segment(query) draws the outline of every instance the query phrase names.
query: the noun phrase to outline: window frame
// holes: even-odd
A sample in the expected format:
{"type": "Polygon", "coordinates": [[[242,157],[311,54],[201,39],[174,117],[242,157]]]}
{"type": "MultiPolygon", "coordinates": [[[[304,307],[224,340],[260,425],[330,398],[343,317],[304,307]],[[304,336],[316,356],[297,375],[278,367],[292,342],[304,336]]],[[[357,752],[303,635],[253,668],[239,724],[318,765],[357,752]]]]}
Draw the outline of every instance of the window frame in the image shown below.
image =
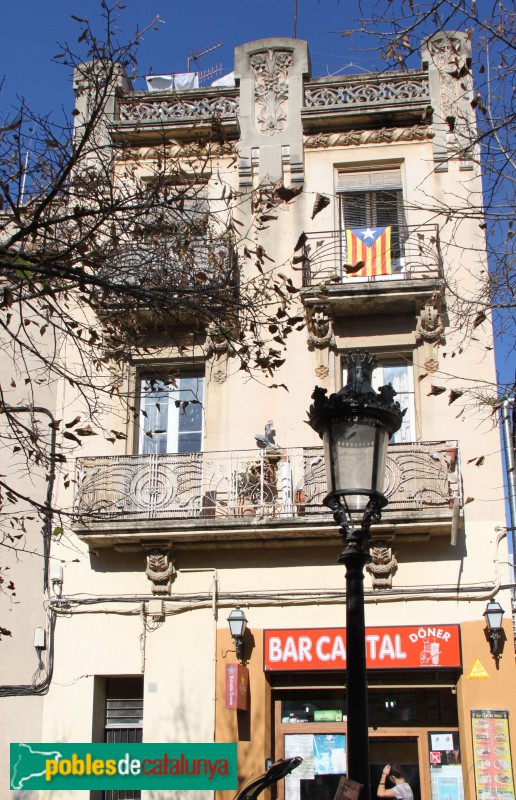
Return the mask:
{"type": "MultiPolygon", "coordinates": [[[[144,715],[144,683],[143,676],[114,676],[104,678],[104,712],[103,741],[108,744],[113,743],[122,744],[141,743],[143,739],[144,715]],[[112,705],[113,703],[124,704],[130,710],[124,721],[120,722],[115,721],[117,716],[112,705]]],[[[102,800],[138,800],[141,796],[141,790],[110,790],[101,791],[102,800]]]]}
{"type": "MultiPolygon", "coordinates": [[[[206,377],[203,369],[184,369],[173,367],[156,367],[149,369],[139,368],[136,378],[135,387],[137,412],[134,441],[134,453],[140,456],[199,452],[203,451],[205,434],[204,427],[204,397],[206,389],[206,377]],[[200,411],[199,427],[181,430],[182,408],[175,403],[189,402],[193,400],[200,411]],[[144,388],[145,382],[151,380],[170,387],[169,392],[164,392],[167,396],[165,409],[157,397],[154,403],[151,396],[145,404],[144,388]],[[198,437],[198,446],[194,449],[185,449],[179,445],[183,437],[183,441],[194,436],[198,437]],[[156,427],[145,424],[150,417],[149,408],[154,415],[154,408],[157,408],[157,417],[154,422],[156,427]],[[181,381],[197,381],[197,386],[195,390],[188,386],[181,388],[181,381]],[[147,431],[152,431],[154,436],[147,436],[147,431]],[[173,382],[177,382],[177,388],[173,387],[173,382]],[[182,397],[181,393],[188,394],[182,397]]],[[[183,411],[188,414],[188,405],[183,411]]]]}
{"type": "Polygon", "coordinates": [[[345,231],[359,228],[363,226],[350,219],[346,225],[346,196],[355,195],[363,195],[364,201],[361,205],[358,199],[355,207],[366,210],[366,221],[363,225],[381,227],[391,226],[391,265],[392,273],[388,275],[366,277],[350,274],[346,279],[355,281],[386,280],[396,280],[403,276],[405,266],[404,243],[407,237],[403,187],[400,166],[389,167],[354,170],[339,170],[337,177],[338,212],[343,264],[347,261],[347,245],[345,231]],[[387,220],[378,221],[378,207],[376,201],[380,192],[393,194],[396,216],[397,221],[395,225],[387,220]]]}
{"type": "MultiPolygon", "coordinates": [[[[401,409],[407,408],[407,412],[404,416],[401,428],[392,437],[390,442],[394,444],[407,444],[418,441],[417,418],[417,409],[414,376],[414,365],[412,353],[392,352],[388,353],[375,353],[378,362],[372,377],[372,386],[376,390],[390,382],[388,378],[384,378],[384,370],[389,368],[406,367],[406,371],[408,387],[406,391],[398,390],[393,386],[397,393],[395,399],[400,403],[401,409]]],[[[347,382],[347,372],[341,358],[341,368],[343,387],[347,382]]]]}

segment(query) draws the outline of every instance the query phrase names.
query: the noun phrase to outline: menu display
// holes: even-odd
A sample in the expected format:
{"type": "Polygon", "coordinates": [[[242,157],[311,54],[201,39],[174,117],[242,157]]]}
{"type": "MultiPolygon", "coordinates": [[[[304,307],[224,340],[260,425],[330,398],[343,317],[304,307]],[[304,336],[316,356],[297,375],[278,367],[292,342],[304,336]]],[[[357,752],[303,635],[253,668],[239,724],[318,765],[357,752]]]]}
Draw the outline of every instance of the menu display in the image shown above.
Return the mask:
{"type": "Polygon", "coordinates": [[[476,786],[478,800],[515,800],[515,789],[512,766],[509,731],[508,710],[471,710],[472,731],[476,786]]]}

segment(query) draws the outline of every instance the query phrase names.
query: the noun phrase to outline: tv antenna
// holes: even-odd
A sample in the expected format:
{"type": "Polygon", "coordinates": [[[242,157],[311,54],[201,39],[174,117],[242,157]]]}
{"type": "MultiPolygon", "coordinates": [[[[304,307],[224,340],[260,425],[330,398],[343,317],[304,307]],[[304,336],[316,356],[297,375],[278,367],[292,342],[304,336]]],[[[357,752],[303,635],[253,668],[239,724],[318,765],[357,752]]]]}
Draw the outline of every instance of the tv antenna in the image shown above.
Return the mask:
{"type": "Polygon", "coordinates": [[[224,44],[220,41],[204,49],[190,54],[187,59],[187,71],[190,72],[191,62],[193,61],[197,61],[209,53],[221,47],[224,44]]]}
{"type": "Polygon", "coordinates": [[[224,68],[222,64],[219,65],[199,72],[198,75],[199,83],[201,83],[222,72],[223,72],[224,68]]]}

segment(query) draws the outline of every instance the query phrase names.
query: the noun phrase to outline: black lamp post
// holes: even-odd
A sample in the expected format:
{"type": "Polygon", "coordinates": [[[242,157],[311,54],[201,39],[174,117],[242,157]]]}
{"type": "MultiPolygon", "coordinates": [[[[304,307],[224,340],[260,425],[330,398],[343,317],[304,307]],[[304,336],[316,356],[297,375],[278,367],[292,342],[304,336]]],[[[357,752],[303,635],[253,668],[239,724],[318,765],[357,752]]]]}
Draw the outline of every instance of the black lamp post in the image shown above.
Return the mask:
{"type": "Polygon", "coordinates": [[[392,434],[400,428],[403,414],[398,403],[394,401],[395,392],[391,385],[383,387],[377,393],[371,386],[372,372],[377,363],[374,355],[358,353],[347,355],[348,382],[342,390],[326,398],[327,390],[316,387],[312,396],[314,402],[309,411],[309,424],[323,439],[328,487],[329,493],[323,502],[332,510],[343,538],[344,548],[337,561],[346,565],[346,625],[347,659],[346,665],[348,777],[364,785],[362,800],[370,800],[370,790],[365,626],[364,609],[364,566],[371,560],[368,548],[369,529],[372,523],[381,519],[381,510],[388,503],[383,493],[388,442],[392,434]]]}
{"type": "Polygon", "coordinates": [[[484,615],[487,627],[487,634],[490,646],[490,651],[496,662],[497,669],[500,656],[501,646],[504,639],[504,632],[502,626],[504,611],[499,602],[492,600],[488,602],[484,615]]]}

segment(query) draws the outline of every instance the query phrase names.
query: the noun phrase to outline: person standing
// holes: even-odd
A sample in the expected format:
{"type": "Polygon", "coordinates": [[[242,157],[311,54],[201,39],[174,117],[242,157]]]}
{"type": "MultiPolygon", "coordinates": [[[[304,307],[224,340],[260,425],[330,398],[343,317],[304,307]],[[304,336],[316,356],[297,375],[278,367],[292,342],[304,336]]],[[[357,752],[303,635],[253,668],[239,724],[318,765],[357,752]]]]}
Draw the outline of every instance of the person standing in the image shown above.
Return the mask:
{"type": "Polygon", "coordinates": [[[406,780],[402,769],[399,764],[387,764],[383,769],[376,795],[380,798],[396,798],[396,800],[414,800],[412,789],[406,780]],[[392,788],[385,788],[388,780],[392,788]]]}

